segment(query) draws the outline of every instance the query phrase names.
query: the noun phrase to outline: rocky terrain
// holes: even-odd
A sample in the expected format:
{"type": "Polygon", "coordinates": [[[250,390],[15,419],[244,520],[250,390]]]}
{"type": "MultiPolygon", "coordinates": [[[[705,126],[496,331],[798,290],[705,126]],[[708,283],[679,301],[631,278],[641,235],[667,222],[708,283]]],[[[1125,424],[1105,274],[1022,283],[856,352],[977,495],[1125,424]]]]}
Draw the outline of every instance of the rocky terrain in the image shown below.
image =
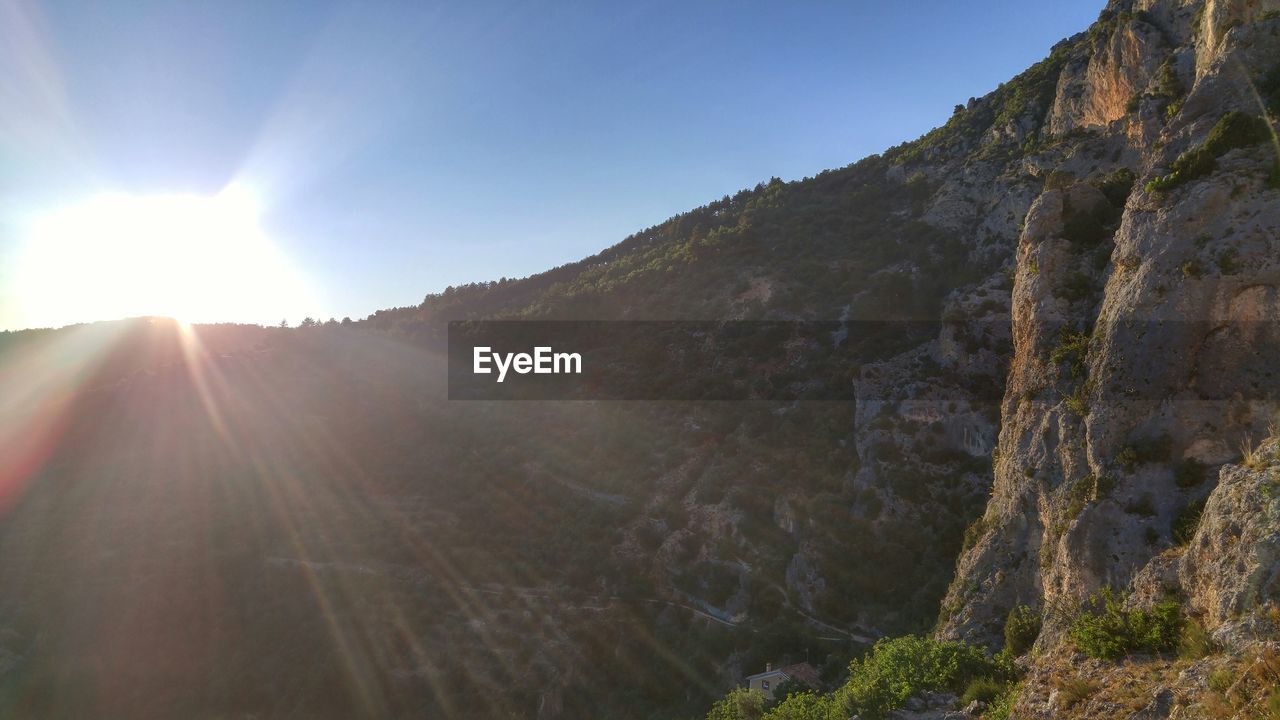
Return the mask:
{"type": "Polygon", "coordinates": [[[201,328],[202,350],[186,353],[175,330],[87,328],[0,337],[0,370],[44,380],[0,389],[2,447],[32,449],[5,479],[0,568],[0,702],[39,717],[107,707],[99,716],[162,717],[206,707],[225,716],[308,716],[697,717],[745,674],[769,662],[814,661],[834,689],[875,639],[911,633],[995,653],[1016,642],[981,671],[1001,690],[961,703],[962,686],[888,700],[856,682],[833,691],[830,717],[942,717],[1276,717],[1280,663],[1276,416],[1280,345],[1280,151],[1272,118],[1280,108],[1280,3],[1275,0],[1113,0],[1088,31],[1057,44],[1045,60],[957,112],[928,136],[810,179],[765,182],[641,231],[592,257],[527,278],[461,286],[356,322],[290,329],[201,328]],[[755,378],[740,402],[447,403],[439,354],[448,320],[837,320],[847,326],[828,340],[777,330],[724,347],[715,374],[683,379],[670,348],[655,342],[637,387],[720,387],[721,377],[755,378]],[[1106,647],[1088,618],[1148,617],[1176,615],[1180,635],[1106,647]],[[90,348],[107,359],[81,368],[62,362],[68,348],[90,348]],[[73,388],[49,406],[41,388],[73,388]],[[206,686],[182,680],[215,667],[206,686]]]}

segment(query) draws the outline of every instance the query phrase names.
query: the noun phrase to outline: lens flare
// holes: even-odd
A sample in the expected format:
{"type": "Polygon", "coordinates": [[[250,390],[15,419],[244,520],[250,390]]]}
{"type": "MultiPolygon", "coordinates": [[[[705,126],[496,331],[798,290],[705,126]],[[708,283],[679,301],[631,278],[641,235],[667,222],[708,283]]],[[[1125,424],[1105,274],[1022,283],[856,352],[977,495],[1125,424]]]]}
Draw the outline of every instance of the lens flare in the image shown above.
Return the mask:
{"type": "Polygon", "coordinates": [[[174,317],[186,322],[270,322],[281,317],[297,317],[314,309],[296,272],[260,227],[258,207],[249,193],[235,184],[214,196],[107,194],[38,218],[32,223],[18,265],[16,294],[25,326],[57,326],[79,321],[153,315],[174,317]]]}

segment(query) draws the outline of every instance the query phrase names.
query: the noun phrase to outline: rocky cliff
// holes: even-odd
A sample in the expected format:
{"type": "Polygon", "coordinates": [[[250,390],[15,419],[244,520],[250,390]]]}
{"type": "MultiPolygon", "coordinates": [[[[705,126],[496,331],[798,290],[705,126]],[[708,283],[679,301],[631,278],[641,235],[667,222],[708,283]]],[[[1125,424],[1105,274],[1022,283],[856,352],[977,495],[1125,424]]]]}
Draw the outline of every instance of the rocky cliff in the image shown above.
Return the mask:
{"type": "MultiPolygon", "coordinates": [[[[1050,165],[1033,153],[1024,162],[1054,176],[1030,207],[1018,238],[1011,306],[1013,353],[1002,404],[991,501],[973,529],[943,607],[939,635],[1000,645],[1006,616],[1017,605],[1041,608],[1046,621],[1036,649],[1045,658],[1065,647],[1069,611],[1106,586],[1125,592],[1136,607],[1171,595],[1226,648],[1241,650],[1262,631],[1255,617],[1280,600],[1276,579],[1274,483],[1264,460],[1251,459],[1252,469],[1234,465],[1243,455],[1273,457],[1274,444],[1253,452],[1255,440],[1274,434],[1280,366],[1280,192],[1276,190],[1278,148],[1267,105],[1280,61],[1280,2],[1150,0],[1112,3],[1063,66],[1045,123],[1050,133],[1074,136],[1066,160],[1050,165]],[[1086,181],[1103,173],[1121,181],[1124,167],[1137,179],[1127,197],[1112,184],[1086,181]],[[1204,506],[1204,516],[1189,544],[1180,521],[1204,506]]],[[[1024,701],[1025,714],[1051,716],[1067,709],[1044,698],[1024,701]]],[[[1057,667],[1029,679],[1029,697],[1050,689],[1057,667]]],[[[1105,707],[1076,712],[1111,717],[1105,707]]]]}

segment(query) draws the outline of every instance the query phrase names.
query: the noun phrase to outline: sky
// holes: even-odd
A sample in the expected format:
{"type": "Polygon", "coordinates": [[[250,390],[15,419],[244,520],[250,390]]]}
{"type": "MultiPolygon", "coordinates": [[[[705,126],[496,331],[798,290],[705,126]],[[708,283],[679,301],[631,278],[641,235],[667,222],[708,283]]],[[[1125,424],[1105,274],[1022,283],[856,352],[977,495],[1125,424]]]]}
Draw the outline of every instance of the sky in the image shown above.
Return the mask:
{"type": "Polygon", "coordinates": [[[323,1],[43,2],[0,0],[0,329],[107,319],[113,313],[147,311],[149,294],[188,292],[193,320],[274,321],[366,315],[380,308],[411,305],[451,284],[526,275],[592,254],[647,226],[769,178],[801,179],[912,139],[945,121],[955,104],[985,93],[1047,55],[1052,43],[1086,28],[1102,8],[1103,0],[1031,0],[784,2],[327,2],[323,1]],[[212,226],[240,228],[253,237],[224,252],[206,220],[231,207],[232,219],[212,226]],[[163,244],[176,235],[206,246],[174,253],[163,244]],[[253,282],[288,273],[273,294],[253,282]],[[202,205],[188,200],[232,197],[237,201],[202,205]],[[124,292],[131,302],[107,302],[124,292]]]}

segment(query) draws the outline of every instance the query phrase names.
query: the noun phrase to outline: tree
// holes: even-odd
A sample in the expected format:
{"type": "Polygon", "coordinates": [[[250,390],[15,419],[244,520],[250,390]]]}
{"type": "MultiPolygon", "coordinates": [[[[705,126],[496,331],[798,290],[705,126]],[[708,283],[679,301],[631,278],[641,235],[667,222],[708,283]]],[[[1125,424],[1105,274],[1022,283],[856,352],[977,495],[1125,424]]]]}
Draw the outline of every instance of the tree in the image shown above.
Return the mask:
{"type": "Polygon", "coordinates": [[[761,720],[764,716],[765,707],[767,699],[762,691],[743,688],[737,688],[715,704],[707,716],[707,720],[761,720]]]}
{"type": "Polygon", "coordinates": [[[791,694],[774,708],[765,716],[764,720],[845,720],[846,715],[843,711],[842,703],[831,696],[823,696],[810,691],[791,694]]]}

